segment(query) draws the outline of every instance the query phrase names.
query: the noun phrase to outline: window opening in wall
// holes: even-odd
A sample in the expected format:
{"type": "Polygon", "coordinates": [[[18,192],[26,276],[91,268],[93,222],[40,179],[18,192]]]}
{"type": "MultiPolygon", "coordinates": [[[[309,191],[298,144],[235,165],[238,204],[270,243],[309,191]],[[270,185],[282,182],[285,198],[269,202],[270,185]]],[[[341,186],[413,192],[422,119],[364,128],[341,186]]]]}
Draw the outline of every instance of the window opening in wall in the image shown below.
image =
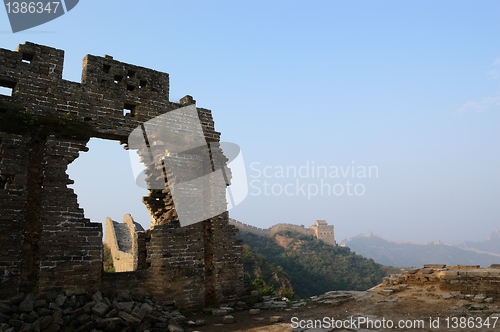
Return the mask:
{"type": "Polygon", "coordinates": [[[127,76],[127,77],[132,79],[135,78],[136,72],[131,70],[129,70],[127,76]]]}
{"type": "Polygon", "coordinates": [[[108,73],[110,72],[111,66],[106,64],[103,64],[103,72],[108,73]]]}
{"type": "Polygon", "coordinates": [[[123,77],[124,76],[116,75],[114,77],[114,82],[116,83],[120,83],[122,81],[123,77]]]}
{"type": "Polygon", "coordinates": [[[139,88],[145,88],[147,84],[147,81],[143,80],[140,80],[139,88]]]}
{"type": "Polygon", "coordinates": [[[136,110],[137,106],[132,104],[126,104],[124,105],[123,114],[124,116],[133,117],[136,115],[136,110]]]}
{"type": "Polygon", "coordinates": [[[127,90],[130,91],[134,91],[135,90],[135,86],[131,85],[127,85],[127,90]]]}
{"type": "Polygon", "coordinates": [[[9,96],[9,97],[13,95],[13,93],[16,83],[3,80],[0,80],[0,95],[9,96]]]}
{"type": "Polygon", "coordinates": [[[32,54],[23,53],[22,56],[22,62],[29,64],[31,64],[32,59],[33,61],[34,55],[32,54]]]}
{"type": "Polygon", "coordinates": [[[8,96],[12,96],[13,89],[12,88],[4,87],[0,86],[0,95],[8,96]]]}

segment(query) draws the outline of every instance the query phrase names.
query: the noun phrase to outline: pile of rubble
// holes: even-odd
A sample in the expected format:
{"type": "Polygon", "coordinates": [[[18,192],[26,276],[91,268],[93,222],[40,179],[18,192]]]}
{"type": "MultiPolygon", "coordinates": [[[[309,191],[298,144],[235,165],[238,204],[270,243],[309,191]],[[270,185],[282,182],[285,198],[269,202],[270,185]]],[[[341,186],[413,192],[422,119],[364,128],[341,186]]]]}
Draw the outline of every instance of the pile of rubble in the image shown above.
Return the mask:
{"type": "MultiPolygon", "coordinates": [[[[227,324],[231,324],[236,322],[235,318],[232,314],[235,310],[242,311],[246,309],[246,304],[243,302],[237,302],[234,309],[227,305],[222,305],[218,308],[204,308],[203,311],[208,314],[215,316],[221,316],[222,320],[219,320],[219,323],[213,324],[214,327],[218,327],[227,324]]],[[[270,323],[276,323],[284,321],[282,316],[272,316],[268,318],[270,323]]],[[[248,314],[251,316],[256,316],[261,314],[261,309],[257,308],[249,309],[248,314]]],[[[288,302],[288,299],[276,298],[270,301],[288,302]]],[[[254,303],[254,307],[262,307],[263,302],[257,302],[259,303],[254,303]]],[[[258,321],[262,321],[265,319],[261,317],[255,317],[253,319],[258,321]]],[[[267,296],[268,299],[267,304],[271,298],[270,296],[267,296]]],[[[191,322],[187,321],[188,325],[191,322]]]]}
{"type": "MultiPolygon", "coordinates": [[[[74,291],[60,292],[50,291],[39,294],[28,294],[20,293],[8,299],[0,301],[0,332],[57,332],[61,331],[82,332],[98,331],[109,332],[157,332],[162,331],[183,332],[185,327],[189,329],[207,324],[204,319],[189,320],[171,303],[161,301],[155,298],[150,293],[121,291],[106,293],[97,292],[93,294],[87,293],[82,289],[74,291]]],[[[218,316],[214,327],[236,323],[233,312],[248,310],[248,315],[252,316],[254,320],[265,320],[261,316],[261,309],[283,309],[287,311],[304,306],[311,300],[290,300],[280,297],[264,296],[262,302],[253,303],[253,309],[248,309],[247,303],[240,301],[236,302],[231,305],[225,304],[218,306],[204,308],[202,312],[208,316],[218,316]]],[[[332,292],[311,299],[314,303],[327,303],[333,299],[346,298],[346,294],[335,294],[338,292],[332,292]]],[[[272,316],[267,318],[270,323],[278,323],[283,321],[283,316],[272,316]]]]}
{"type": "Polygon", "coordinates": [[[332,306],[337,306],[349,301],[353,299],[353,293],[357,293],[356,292],[344,291],[331,291],[324,294],[318,296],[314,296],[310,298],[310,301],[314,303],[331,305],[332,306]]]}
{"type": "Polygon", "coordinates": [[[0,332],[24,332],[41,331],[54,332],[63,331],[86,332],[97,330],[108,332],[121,331],[121,332],[166,331],[179,332],[183,331],[181,323],[196,325],[203,325],[205,321],[187,322],[185,317],[171,305],[165,304],[146,293],[131,293],[124,291],[104,295],[99,291],[94,294],[83,293],[77,294],[70,292],[49,292],[39,294],[28,294],[20,293],[7,300],[0,301],[0,332]]]}
{"type": "Polygon", "coordinates": [[[331,291],[317,296],[313,296],[307,299],[302,299],[298,300],[296,299],[292,300],[282,297],[262,296],[263,301],[253,304],[253,308],[266,309],[284,309],[288,311],[287,309],[294,310],[292,309],[303,307],[310,304],[317,304],[324,305],[337,306],[347,302],[354,299],[353,294],[361,293],[354,291],[331,291]]]}

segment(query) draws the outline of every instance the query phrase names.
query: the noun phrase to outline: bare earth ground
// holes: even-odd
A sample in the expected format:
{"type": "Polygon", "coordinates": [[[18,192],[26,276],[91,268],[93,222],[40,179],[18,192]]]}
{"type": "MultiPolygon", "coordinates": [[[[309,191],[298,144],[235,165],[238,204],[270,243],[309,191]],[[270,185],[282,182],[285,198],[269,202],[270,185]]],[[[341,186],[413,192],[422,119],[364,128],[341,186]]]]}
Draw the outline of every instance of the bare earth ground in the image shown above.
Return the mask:
{"type": "Polygon", "coordinates": [[[352,292],[353,298],[345,303],[335,306],[313,304],[309,302],[306,306],[297,308],[267,310],[263,308],[258,316],[249,315],[248,310],[230,313],[237,321],[232,324],[222,324],[222,317],[209,315],[204,313],[198,313],[187,317],[192,320],[201,319],[207,321],[205,326],[184,329],[188,332],[195,331],[211,331],[224,332],[228,331],[245,332],[285,332],[292,331],[297,332],[308,331],[312,332],[329,331],[450,331],[500,331],[500,321],[493,327],[500,315],[500,302],[488,303],[476,303],[466,300],[454,298],[444,299],[440,291],[416,286],[394,294],[385,295],[378,292],[383,286],[379,286],[367,292],[352,292]],[[298,320],[304,320],[303,325],[309,320],[322,320],[326,317],[336,319],[348,319],[352,316],[356,317],[363,316],[379,324],[382,319],[394,321],[394,328],[375,328],[379,325],[369,327],[365,325],[347,326],[349,328],[338,328],[310,329],[305,325],[301,328],[292,329],[292,317],[297,317],[298,320]],[[402,319],[403,323],[414,324],[414,320],[424,320],[424,327],[398,328],[397,324],[402,319]],[[283,316],[283,323],[270,323],[270,316],[283,316]],[[439,326],[430,327],[430,317],[434,320],[439,319],[439,326]],[[484,323],[488,316],[490,326],[480,326],[479,322],[484,323]],[[448,329],[446,319],[449,318],[449,324],[448,329]],[[466,327],[467,321],[470,327],[466,327]]]}

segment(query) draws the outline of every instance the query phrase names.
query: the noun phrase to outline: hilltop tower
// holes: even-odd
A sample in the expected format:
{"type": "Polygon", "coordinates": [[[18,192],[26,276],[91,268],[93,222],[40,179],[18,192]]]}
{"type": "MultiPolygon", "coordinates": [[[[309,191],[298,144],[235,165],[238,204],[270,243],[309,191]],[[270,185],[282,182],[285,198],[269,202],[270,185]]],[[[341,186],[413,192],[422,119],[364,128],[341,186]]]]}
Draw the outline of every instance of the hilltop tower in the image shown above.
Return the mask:
{"type": "Polygon", "coordinates": [[[332,225],[328,225],[327,221],[325,220],[316,220],[316,222],[311,226],[308,228],[314,231],[316,237],[326,243],[336,246],[336,244],[334,236],[334,226],[332,225]]]}

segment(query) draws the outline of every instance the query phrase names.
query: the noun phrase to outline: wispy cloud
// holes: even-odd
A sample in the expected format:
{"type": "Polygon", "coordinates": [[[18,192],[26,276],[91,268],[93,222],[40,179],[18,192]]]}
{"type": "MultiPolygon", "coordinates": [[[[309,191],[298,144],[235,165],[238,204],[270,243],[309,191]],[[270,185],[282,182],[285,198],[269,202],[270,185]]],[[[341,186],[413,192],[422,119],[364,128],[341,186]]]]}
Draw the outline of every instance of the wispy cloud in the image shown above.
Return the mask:
{"type": "MultiPolygon", "coordinates": [[[[482,112],[488,109],[500,109],[500,93],[498,93],[497,96],[489,96],[482,99],[478,101],[469,101],[464,104],[458,109],[458,113],[461,114],[468,111],[482,112]]],[[[496,79],[500,77],[500,58],[498,58],[492,63],[493,69],[488,72],[486,75],[493,79],[496,79]]]]}
{"type": "Polygon", "coordinates": [[[481,112],[491,108],[500,108],[500,96],[495,96],[497,97],[486,97],[482,99],[479,101],[469,101],[467,102],[462,106],[458,109],[458,113],[461,114],[467,111],[472,111],[481,112]]]}
{"type": "Polygon", "coordinates": [[[489,76],[489,77],[495,79],[500,77],[500,58],[498,58],[494,61],[493,66],[494,68],[486,74],[489,76]]]}

